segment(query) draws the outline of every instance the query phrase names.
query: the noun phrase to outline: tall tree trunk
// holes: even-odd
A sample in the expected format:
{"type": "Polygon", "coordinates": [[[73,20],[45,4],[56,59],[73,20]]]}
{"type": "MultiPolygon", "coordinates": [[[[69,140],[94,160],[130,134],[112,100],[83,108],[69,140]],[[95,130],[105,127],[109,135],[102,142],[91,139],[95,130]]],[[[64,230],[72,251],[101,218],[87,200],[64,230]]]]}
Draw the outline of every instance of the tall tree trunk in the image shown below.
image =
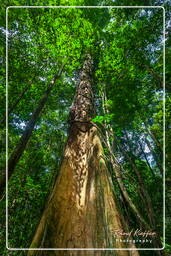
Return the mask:
{"type": "MultiPolygon", "coordinates": [[[[9,109],[8,111],[8,115],[12,114],[11,113],[16,107],[20,101],[21,101],[25,94],[28,90],[30,87],[30,83],[29,85],[24,88],[24,89],[15,102],[9,109]]],[[[5,115],[2,119],[1,121],[0,119],[0,125],[3,125],[5,123],[6,117],[5,115]]]]}
{"type": "MultiPolygon", "coordinates": [[[[145,187],[145,185],[140,172],[137,168],[137,167],[134,161],[124,149],[120,146],[121,149],[123,153],[129,162],[132,168],[132,169],[136,175],[138,179],[138,182],[140,190],[143,196],[143,200],[147,203],[144,204],[147,206],[147,212],[149,219],[151,227],[154,228],[156,224],[155,221],[154,217],[154,213],[150,196],[148,193],[148,192],[145,187]]],[[[128,136],[127,137],[128,139],[128,136]]]]}
{"type": "Polygon", "coordinates": [[[108,140],[107,138],[107,142],[108,148],[110,155],[110,160],[113,167],[118,184],[125,200],[128,204],[130,208],[136,217],[139,222],[142,228],[144,226],[148,229],[150,229],[150,227],[141,214],[136,206],[133,202],[128,193],[123,182],[123,178],[122,171],[121,167],[117,161],[118,160],[114,157],[113,153],[109,140],[109,134],[110,133],[106,132],[108,140]]]}
{"type": "MultiPolygon", "coordinates": [[[[34,74],[32,78],[28,81],[28,84],[23,90],[14,103],[10,106],[8,106],[8,116],[10,115],[20,102],[23,98],[28,90],[30,89],[31,85],[31,84],[34,80],[36,78],[36,74],[34,74]]],[[[4,117],[0,120],[0,126],[3,126],[6,120],[6,116],[4,113],[4,117]]],[[[41,66],[40,72],[41,72],[43,68],[41,66]]]]}
{"type": "Polygon", "coordinates": [[[162,177],[164,172],[162,166],[162,165],[159,160],[157,155],[156,154],[149,141],[146,137],[145,139],[145,142],[150,150],[150,151],[153,156],[154,160],[155,160],[161,175],[162,177]]]}
{"type": "MultiPolygon", "coordinates": [[[[147,211],[148,217],[150,221],[150,224],[152,228],[155,228],[156,224],[154,212],[152,205],[151,199],[149,194],[146,188],[142,177],[140,172],[137,167],[134,161],[125,150],[121,147],[123,153],[128,160],[132,167],[132,169],[136,175],[138,179],[139,187],[141,191],[145,201],[146,201],[147,207],[147,211]]],[[[131,148],[130,142],[129,141],[129,137],[126,131],[125,130],[125,134],[126,136],[129,149],[130,153],[132,151],[131,148]]]]}
{"type": "Polygon", "coordinates": [[[156,81],[157,83],[158,81],[158,85],[156,85],[156,88],[159,89],[163,89],[163,77],[161,77],[158,73],[154,71],[153,67],[149,67],[151,66],[146,64],[144,65],[143,65],[149,73],[149,74],[153,75],[152,76],[156,81]]]}
{"type": "MultiPolygon", "coordinates": [[[[156,224],[154,221],[153,217],[154,215],[150,197],[144,186],[142,178],[136,166],[133,161],[129,157],[129,161],[131,161],[131,164],[135,172],[138,177],[138,181],[139,181],[142,194],[145,198],[147,203],[147,206],[149,211],[148,215],[151,223],[151,225],[149,225],[141,214],[136,206],[133,202],[128,193],[124,185],[123,181],[122,168],[117,161],[113,153],[112,146],[110,141],[110,137],[115,138],[115,144],[117,143],[113,130],[111,126],[109,126],[109,128],[106,127],[105,131],[106,133],[107,143],[104,144],[106,144],[110,154],[110,161],[113,167],[114,172],[123,197],[134,214],[139,222],[139,223],[143,230],[144,228],[148,230],[154,229],[156,224]]],[[[106,94],[105,89],[102,97],[103,109],[104,114],[108,114],[108,110],[104,103],[107,101],[106,94]]],[[[153,243],[155,248],[161,248],[162,246],[161,242],[158,236],[158,235],[154,238],[153,243]]],[[[156,251],[156,254],[160,256],[163,255],[163,251],[156,251]]],[[[126,133],[128,145],[130,146],[129,144],[129,140],[127,135],[126,133]]]]}
{"type": "MultiPolygon", "coordinates": [[[[116,178],[117,181],[122,194],[130,209],[131,209],[138,221],[142,228],[144,226],[148,229],[150,229],[150,227],[143,217],[134,203],[130,197],[127,191],[123,182],[123,174],[122,169],[123,169],[118,162],[113,153],[112,144],[111,146],[110,138],[111,136],[114,140],[115,136],[112,127],[108,127],[110,128],[108,130],[107,127],[105,127],[106,139],[106,145],[109,151],[110,155],[110,161],[112,165],[116,178]]],[[[107,101],[106,94],[105,89],[102,98],[103,110],[104,114],[108,114],[108,110],[104,103],[107,101]]],[[[106,126],[106,124],[104,125],[106,126]]]]}
{"type": "MultiPolygon", "coordinates": [[[[93,96],[91,84],[92,61],[90,55],[87,55],[80,76],[80,81],[77,88],[76,95],[70,113],[70,125],[69,136],[65,148],[63,160],[60,171],[53,190],[50,196],[31,244],[31,248],[123,248],[129,246],[120,241],[121,236],[115,237],[114,230],[124,230],[118,209],[115,196],[113,194],[109,179],[109,173],[106,166],[103,155],[103,150],[98,133],[98,129],[92,124],[91,120],[94,115],[94,109],[93,96]]],[[[90,255],[88,251],[52,251],[50,255],[90,255]]],[[[36,251],[32,250],[28,252],[28,256],[33,255],[47,255],[47,251],[36,251]]],[[[107,254],[112,255],[126,256],[131,255],[128,251],[118,251],[107,254]]],[[[94,251],[91,255],[102,255],[106,255],[104,251],[94,251]]]]}
{"type": "Polygon", "coordinates": [[[138,143],[140,147],[141,151],[141,153],[142,153],[149,168],[154,179],[155,181],[156,176],[153,169],[151,167],[148,159],[146,154],[140,141],[138,143]]]}
{"type": "MultiPolygon", "coordinates": [[[[31,117],[31,118],[26,126],[25,130],[21,138],[20,139],[18,144],[12,153],[8,161],[8,167],[7,165],[8,173],[8,179],[10,178],[13,173],[14,170],[22,155],[31,136],[32,132],[41,112],[47,101],[49,95],[57,78],[59,78],[61,74],[63,68],[63,66],[58,75],[55,75],[53,79],[49,85],[47,89],[40,100],[38,105],[31,117]]],[[[2,194],[4,190],[6,182],[6,178],[5,171],[4,171],[1,176],[0,179],[0,194],[2,194]]]]}
{"type": "Polygon", "coordinates": [[[141,120],[144,122],[145,129],[147,132],[147,134],[149,134],[155,143],[157,148],[158,148],[159,151],[162,157],[163,154],[163,146],[160,141],[159,141],[157,137],[152,130],[151,131],[149,127],[148,129],[148,124],[145,120],[145,118],[141,120]]]}

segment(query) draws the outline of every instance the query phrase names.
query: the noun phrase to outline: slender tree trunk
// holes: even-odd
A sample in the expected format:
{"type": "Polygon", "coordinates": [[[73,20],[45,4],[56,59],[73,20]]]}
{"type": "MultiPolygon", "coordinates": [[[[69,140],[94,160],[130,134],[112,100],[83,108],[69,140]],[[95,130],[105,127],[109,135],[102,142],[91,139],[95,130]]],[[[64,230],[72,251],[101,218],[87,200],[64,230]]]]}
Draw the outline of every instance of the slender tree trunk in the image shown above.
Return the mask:
{"type": "MultiPolygon", "coordinates": [[[[132,160],[130,160],[130,158],[128,154],[122,146],[117,142],[119,150],[121,151],[119,152],[123,152],[122,153],[129,162],[131,166],[133,169],[134,171],[134,165],[132,164],[132,160]]],[[[139,194],[144,205],[145,208],[146,206],[146,202],[142,191],[141,186],[138,186],[138,188],[139,194]]],[[[115,136],[115,140],[118,140],[116,138],[115,136]]]]}
{"type": "MultiPolygon", "coordinates": [[[[114,172],[123,197],[134,214],[139,222],[139,223],[143,230],[144,228],[148,230],[155,229],[156,224],[153,218],[154,215],[151,201],[149,196],[143,184],[143,181],[139,172],[136,167],[136,166],[132,161],[129,157],[129,161],[131,161],[131,164],[138,178],[140,185],[142,194],[143,194],[146,200],[147,206],[149,211],[148,215],[150,220],[151,225],[148,224],[137,208],[128,194],[124,185],[123,181],[122,168],[117,161],[113,153],[112,147],[110,141],[110,135],[114,140],[115,136],[112,127],[108,128],[110,129],[105,129],[106,131],[107,145],[110,155],[111,163],[113,167],[114,172]]],[[[153,243],[156,248],[160,248],[162,247],[160,239],[159,239],[157,235],[153,241],[153,243]]],[[[102,101],[103,103],[103,108],[104,114],[108,113],[108,109],[105,106],[104,102],[107,100],[105,90],[102,101]]],[[[160,256],[163,255],[163,251],[156,251],[156,254],[160,256]]],[[[128,144],[129,144],[129,140],[128,140],[128,144]]],[[[128,138],[128,136],[127,135],[127,140],[128,138]]],[[[117,143],[116,140],[115,143],[117,143]]]]}
{"type": "MultiPolygon", "coordinates": [[[[28,84],[21,93],[16,100],[10,107],[9,105],[8,112],[8,116],[10,115],[20,102],[23,98],[28,90],[30,89],[32,81],[34,81],[34,80],[36,76],[36,74],[34,74],[34,75],[28,82],[28,84]]],[[[6,120],[6,115],[4,115],[4,116],[0,121],[0,125],[3,126],[6,120]]],[[[42,69],[41,67],[40,71],[40,73],[42,69]]]]}
{"type": "MultiPolygon", "coordinates": [[[[151,200],[147,190],[146,191],[145,185],[140,172],[137,168],[137,167],[134,161],[124,149],[122,147],[122,150],[124,154],[130,163],[132,167],[132,168],[136,175],[138,179],[139,186],[143,196],[144,196],[144,200],[146,201],[147,207],[147,212],[150,222],[152,228],[153,226],[153,229],[156,225],[155,220],[154,213],[151,200]]],[[[125,132],[129,148],[130,153],[131,151],[130,144],[129,142],[129,138],[127,132],[125,132]]]]}
{"type": "Polygon", "coordinates": [[[145,138],[145,141],[147,145],[151,152],[151,153],[153,156],[159,169],[161,175],[163,176],[164,171],[163,170],[161,163],[159,161],[158,157],[154,151],[154,150],[151,145],[149,141],[147,141],[149,140],[145,138]]]}
{"type": "MultiPolygon", "coordinates": [[[[47,101],[49,95],[57,78],[59,78],[61,74],[63,67],[59,73],[59,75],[55,75],[53,79],[49,85],[47,89],[40,100],[38,105],[31,117],[31,118],[26,126],[25,130],[23,134],[20,139],[18,144],[12,153],[8,161],[8,179],[10,178],[13,173],[13,172],[23,153],[30,138],[35,125],[39,117],[41,112],[47,101]]],[[[1,176],[0,181],[0,194],[2,194],[4,190],[6,182],[6,178],[5,171],[4,171],[1,176]]]]}
{"type": "Polygon", "coordinates": [[[152,67],[149,66],[151,65],[143,65],[149,72],[154,78],[156,81],[157,82],[159,83],[159,86],[155,86],[159,89],[163,89],[163,78],[159,75],[157,75],[159,74],[155,72],[152,67]]]}
{"type": "MultiPolygon", "coordinates": [[[[12,114],[11,113],[16,107],[20,101],[21,101],[25,94],[28,90],[30,87],[30,85],[26,86],[18,98],[15,102],[9,109],[8,111],[8,115],[12,114]]],[[[1,121],[0,120],[0,125],[3,125],[5,123],[6,117],[5,115],[1,121]]]]}
{"type": "Polygon", "coordinates": [[[139,144],[141,150],[141,154],[142,153],[149,168],[151,172],[154,179],[156,178],[155,174],[152,168],[151,167],[148,159],[145,152],[144,152],[143,148],[141,144],[141,142],[137,143],[139,144]]]}
{"type": "MultiPolygon", "coordinates": [[[[137,167],[132,158],[128,155],[126,151],[124,152],[126,156],[126,157],[130,163],[134,172],[135,172],[136,176],[137,176],[140,189],[144,198],[144,200],[146,203],[146,207],[147,213],[150,223],[150,225],[153,230],[157,230],[156,226],[156,222],[153,208],[150,196],[148,192],[145,187],[145,185],[142,178],[141,174],[137,168],[137,167]]],[[[153,242],[155,247],[157,248],[157,247],[161,248],[162,246],[160,238],[159,239],[158,234],[153,242]]],[[[125,134],[127,139],[127,143],[129,147],[129,151],[131,152],[131,147],[128,135],[126,131],[125,130],[125,134]]],[[[157,253],[158,255],[162,255],[163,253],[159,251],[157,253]]],[[[143,149],[141,143],[139,143],[141,148],[142,151],[143,149]]],[[[145,155],[145,152],[144,153],[145,155]]]]}
{"type": "MultiPolygon", "coordinates": [[[[118,141],[117,140],[116,136],[115,135],[115,139],[117,146],[118,144],[118,148],[120,151],[130,163],[132,167],[132,164],[130,160],[130,156],[129,158],[127,153],[121,144],[120,145],[118,141]]],[[[139,196],[140,196],[142,201],[144,205],[145,208],[146,206],[146,202],[144,196],[142,192],[141,186],[138,186],[139,196]]],[[[130,174],[129,176],[130,180],[132,178],[130,174]]],[[[136,182],[134,179],[133,182],[136,182]]],[[[134,167],[133,168],[134,170],[134,167]]]]}
{"type": "MultiPolygon", "coordinates": [[[[133,202],[128,193],[123,182],[123,179],[122,168],[115,157],[113,153],[112,147],[110,143],[110,135],[114,140],[114,133],[112,127],[110,127],[110,130],[106,128],[105,131],[106,135],[106,139],[107,143],[106,144],[110,154],[110,161],[113,167],[113,170],[115,174],[119,187],[123,196],[123,197],[134,214],[138,221],[142,227],[144,226],[148,229],[150,229],[150,227],[141,214],[136,206],[133,202]]],[[[103,108],[104,114],[108,113],[108,109],[106,108],[104,103],[107,99],[106,97],[105,90],[102,99],[103,97],[103,108]]]]}
{"type": "MultiPolygon", "coordinates": [[[[133,212],[137,218],[137,219],[139,222],[142,229],[151,230],[156,230],[156,224],[154,218],[154,214],[150,197],[147,192],[143,185],[143,181],[140,174],[135,165],[134,166],[132,161],[132,166],[138,177],[139,182],[141,191],[143,196],[144,196],[144,201],[146,202],[147,212],[148,210],[148,215],[150,222],[151,225],[150,225],[146,222],[144,218],[136,207],[132,200],[129,196],[126,190],[122,180],[123,176],[122,173],[121,168],[117,162],[117,161],[114,156],[112,150],[109,140],[108,138],[108,147],[111,157],[111,162],[113,166],[114,171],[117,178],[118,184],[121,190],[123,197],[128,204],[130,208],[133,212]]],[[[160,248],[162,247],[161,242],[158,236],[158,234],[153,241],[153,243],[156,248],[160,248]]],[[[164,253],[161,251],[156,251],[157,255],[161,256],[164,253]]],[[[109,137],[109,134],[106,136],[109,137]]],[[[128,160],[131,161],[131,159],[128,160]]],[[[110,133],[111,135],[111,130],[110,133]]]]}
{"type": "MultiPolygon", "coordinates": [[[[154,70],[151,66],[150,68],[150,65],[144,65],[144,66],[154,78],[156,81],[157,83],[158,81],[158,87],[156,84],[156,88],[161,90],[161,89],[163,90],[164,88],[163,77],[161,76],[155,71],[154,70]]],[[[166,91],[171,92],[171,87],[169,83],[168,82],[165,82],[165,87],[166,91]]],[[[167,79],[165,80],[167,81],[167,79]]]]}
{"type": "MultiPolygon", "coordinates": [[[[106,166],[103,155],[103,150],[97,128],[92,124],[91,120],[94,115],[94,110],[93,95],[91,85],[91,78],[92,62],[91,57],[87,54],[80,76],[80,81],[77,88],[76,95],[70,113],[70,123],[69,136],[65,148],[63,160],[60,171],[53,190],[48,201],[37,229],[30,248],[121,248],[129,246],[120,241],[121,236],[115,237],[114,230],[124,230],[123,226],[117,206],[116,199],[113,194],[109,179],[109,173],[106,166]]],[[[52,251],[50,255],[90,255],[89,251],[52,251]]],[[[111,255],[126,256],[130,255],[129,251],[118,251],[112,252],[96,251],[92,251],[91,255],[111,255]]],[[[33,251],[28,251],[28,256],[33,255],[47,255],[46,251],[33,251]]]]}
{"type": "MultiPolygon", "coordinates": [[[[113,169],[115,173],[116,178],[121,191],[125,200],[128,204],[130,208],[135,215],[137,219],[142,227],[144,226],[150,229],[150,227],[141,214],[133,202],[128,193],[123,182],[123,177],[121,168],[119,164],[113,154],[111,146],[108,139],[108,146],[109,152],[111,156],[110,158],[113,169]]],[[[109,134],[107,136],[109,139],[109,134]]]]}
{"type": "Polygon", "coordinates": [[[162,155],[163,151],[163,149],[161,143],[156,136],[148,127],[148,125],[145,120],[143,120],[145,127],[145,128],[147,132],[147,134],[149,134],[154,141],[161,155],[162,155]]]}
{"type": "Polygon", "coordinates": [[[146,189],[142,178],[140,172],[137,168],[137,167],[132,159],[126,151],[122,148],[122,151],[125,156],[128,160],[132,167],[132,169],[136,175],[138,179],[139,187],[144,199],[146,207],[147,207],[147,213],[150,221],[151,227],[153,227],[154,229],[155,226],[154,213],[150,197],[146,189]]]}

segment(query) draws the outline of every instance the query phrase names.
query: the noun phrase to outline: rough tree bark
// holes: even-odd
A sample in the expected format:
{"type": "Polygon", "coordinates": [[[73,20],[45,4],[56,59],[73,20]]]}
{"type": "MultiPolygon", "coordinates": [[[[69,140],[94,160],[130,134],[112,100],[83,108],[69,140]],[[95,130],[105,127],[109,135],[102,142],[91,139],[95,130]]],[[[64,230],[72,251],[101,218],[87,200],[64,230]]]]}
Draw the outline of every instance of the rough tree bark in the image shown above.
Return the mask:
{"type": "MultiPolygon", "coordinates": [[[[13,172],[23,153],[29,140],[34,129],[34,127],[44,106],[47,101],[49,95],[57,78],[59,78],[61,74],[63,67],[63,65],[58,75],[55,75],[48,87],[47,89],[40,100],[38,105],[27,124],[24,132],[20,139],[18,144],[12,153],[8,161],[8,179],[10,178],[13,173],[13,172]]],[[[0,178],[0,194],[1,196],[4,191],[4,190],[6,182],[6,175],[4,170],[0,178]]]]}
{"type": "MultiPolygon", "coordinates": [[[[60,171],[52,192],[49,198],[32,242],[30,248],[122,248],[130,246],[120,241],[123,237],[119,236],[115,237],[115,230],[124,230],[120,214],[118,210],[115,196],[113,194],[109,179],[110,179],[103,155],[103,150],[97,128],[92,124],[91,120],[94,115],[94,109],[93,96],[91,84],[92,62],[90,55],[87,55],[80,75],[80,80],[77,89],[73,104],[70,111],[70,126],[68,139],[65,148],[63,160],[60,171]]],[[[123,256],[134,255],[139,256],[138,251],[134,251],[134,254],[129,251],[101,251],[91,251],[91,255],[114,255],[123,256]]],[[[65,251],[55,250],[50,252],[50,255],[90,255],[89,251],[81,250],[77,251],[71,250],[65,251]]],[[[40,255],[47,255],[45,251],[40,251],[30,250],[27,256],[40,255]]]]}

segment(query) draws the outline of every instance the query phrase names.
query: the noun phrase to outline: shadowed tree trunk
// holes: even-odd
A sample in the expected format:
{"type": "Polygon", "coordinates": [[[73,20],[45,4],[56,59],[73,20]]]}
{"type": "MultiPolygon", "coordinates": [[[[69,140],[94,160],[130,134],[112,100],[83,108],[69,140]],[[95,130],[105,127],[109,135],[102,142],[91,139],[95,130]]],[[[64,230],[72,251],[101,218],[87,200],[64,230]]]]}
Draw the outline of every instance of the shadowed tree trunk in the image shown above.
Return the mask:
{"type": "MultiPolygon", "coordinates": [[[[39,117],[41,112],[47,101],[49,95],[57,78],[59,78],[61,74],[63,67],[62,67],[58,75],[55,75],[53,79],[49,85],[47,89],[40,100],[38,105],[27,124],[24,132],[20,139],[18,144],[12,153],[8,161],[8,179],[10,178],[13,173],[13,172],[23,153],[29,140],[34,129],[34,127],[39,117]]],[[[1,176],[0,179],[0,194],[2,194],[4,190],[6,182],[6,178],[5,171],[4,171],[1,176]]]]}
{"type": "Polygon", "coordinates": [[[146,207],[147,206],[147,212],[150,222],[152,228],[153,226],[153,229],[156,225],[154,217],[154,213],[150,196],[147,191],[145,187],[145,185],[140,172],[137,168],[137,167],[134,161],[124,149],[121,145],[120,148],[124,156],[126,157],[135,173],[138,179],[138,180],[140,191],[142,194],[143,199],[145,202],[146,207]]]}
{"type": "MultiPolygon", "coordinates": [[[[150,225],[149,225],[141,214],[139,210],[133,202],[127,191],[125,186],[123,182],[124,177],[123,174],[123,169],[121,165],[120,165],[115,157],[112,146],[114,148],[117,144],[118,145],[120,149],[121,149],[119,143],[118,143],[113,131],[112,127],[108,125],[108,128],[106,123],[105,121],[105,127],[106,127],[105,131],[106,135],[106,142],[104,141],[108,149],[110,154],[109,153],[110,162],[112,165],[115,176],[121,191],[123,197],[125,201],[128,205],[136,217],[142,229],[153,230],[156,228],[156,224],[154,220],[154,215],[153,211],[150,197],[144,186],[144,184],[141,176],[136,166],[131,159],[127,153],[127,156],[128,160],[130,161],[133,169],[138,177],[139,185],[140,190],[142,195],[144,198],[145,204],[147,208],[149,218],[151,222],[150,225]],[[110,137],[115,141],[115,145],[111,145],[111,142],[110,137]]],[[[106,92],[105,89],[102,95],[102,102],[103,112],[104,114],[108,114],[108,110],[106,106],[105,107],[105,102],[107,102],[106,92]]],[[[153,243],[155,248],[161,248],[162,246],[161,242],[158,236],[157,235],[153,241],[153,243]]],[[[163,251],[156,251],[156,254],[160,256],[163,255],[163,251]]],[[[130,148],[130,146],[129,139],[126,132],[127,142],[130,148]]],[[[122,149],[121,152],[126,153],[122,149]]],[[[125,219],[124,222],[126,223],[125,219]]]]}
{"type": "MultiPolygon", "coordinates": [[[[8,115],[12,114],[11,113],[16,107],[23,98],[26,93],[30,87],[30,83],[29,85],[24,88],[24,89],[15,102],[8,110],[8,115]]],[[[3,126],[6,120],[6,114],[0,122],[0,126],[1,124],[3,126]]]]}
{"type": "Polygon", "coordinates": [[[150,152],[151,152],[156,163],[159,169],[161,175],[162,177],[164,172],[162,166],[162,165],[160,161],[160,159],[158,159],[158,157],[153,148],[151,145],[151,144],[147,138],[145,138],[145,142],[150,150],[150,152]]]}
{"type": "Polygon", "coordinates": [[[147,132],[147,134],[149,134],[155,143],[158,149],[161,156],[163,155],[163,145],[161,144],[164,144],[160,142],[157,137],[154,133],[153,131],[148,128],[148,124],[143,118],[142,120],[144,123],[145,129],[147,132]]]}
{"type": "MultiPolygon", "coordinates": [[[[97,128],[92,124],[91,120],[94,115],[94,110],[93,95],[91,86],[92,58],[87,54],[80,76],[80,81],[77,88],[76,95],[70,113],[70,125],[69,134],[64,153],[63,161],[61,167],[60,172],[46,206],[35,234],[30,248],[126,248],[130,244],[125,244],[119,240],[124,238],[119,235],[115,236],[115,230],[124,230],[122,219],[118,210],[115,196],[113,195],[112,188],[110,184],[110,177],[104,160],[102,144],[99,137],[97,128]]],[[[91,251],[91,255],[113,255],[124,256],[133,255],[139,256],[138,251],[134,251],[132,255],[130,251],[121,251],[117,250],[112,252],[96,251],[91,251]]],[[[51,251],[49,255],[90,255],[90,251],[77,251],[70,250],[66,251],[51,251]]],[[[33,255],[47,255],[47,251],[38,251],[32,250],[28,252],[28,256],[33,255]]]]}
{"type": "MultiPolygon", "coordinates": [[[[27,82],[28,84],[23,90],[16,100],[12,105],[8,106],[8,115],[9,117],[11,113],[15,110],[18,105],[22,100],[24,96],[25,96],[27,91],[31,88],[31,85],[35,78],[36,78],[36,74],[34,74],[34,76],[27,82]]],[[[6,114],[4,114],[4,116],[0,121],[0,126],[2,126],[3,127],[5,123],[6,119],[6,114]]],[[[41,72],[43,68],[41,68],[39,72],[41,72]]]]}
{"type": "Polygon", "coordinates": [[[149,168],[154,179],[154,181],[156,177],[154,171],[151,167],[148,159],[146,153],[145,153],[140,141],[139,140],[138,144],[140,147],[141,152],[144,157],[145,161],[146,161],[147,165],[149,168]]]}
{"type": "MultiPolygon", "coordinates": [[[[106,142],[107,143],[105,143],[109,151],[110,155],[109,154],[110,160],[110,162],[113,168],[114,173],[123,197],[128,204],[130,208],[136,217],[138,221],[143,228],[143,226],[147,227],[148,230],[150,227],[141,214],[136,206],[133,202],[126,189],[123,181],[124,177],[123,176],[123,169],[121,165],[118,162],[114,155],[113,149],[110,141],[110,137],[112,137],[114,141],[115,136],[112,127],[107,127],[106,122],[105,124],[106,142]]],[[[107,101],[106,93],[104,89],[104,91],[102,97],[103,110],[104,114],[108,114],[108,110],[104,103],[107,101]]],[[[116,139],[115,141],[115,145],[117,143],[116,139]]]]}

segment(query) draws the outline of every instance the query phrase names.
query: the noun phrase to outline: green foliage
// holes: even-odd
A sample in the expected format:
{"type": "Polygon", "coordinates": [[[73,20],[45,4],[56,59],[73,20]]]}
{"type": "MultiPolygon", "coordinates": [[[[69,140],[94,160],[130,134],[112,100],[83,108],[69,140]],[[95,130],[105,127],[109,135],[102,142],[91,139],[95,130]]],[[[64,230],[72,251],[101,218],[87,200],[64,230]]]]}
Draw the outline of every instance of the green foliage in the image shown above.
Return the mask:
{"type": "MultiPolygon", "coordinates": [[[[145,189],[149,193],[157,220],[156,230],[162,235],[162,181],[161,168],[162,164],[163,108],[163,92],[162,23],[162,8],[144,9],[130,8],[8,8],[8,100],[9,120],[8,134],[9,146],[9,156],[16,147],[24,130],[26,125],[53,77],[65,62],[64,69],[61,76],[56,82],[40,115],[28,144],[9,182],[9,246],[14,247],[28,247],[40,218],[48,195],[52,188],[59,169],[67,136],[69,107],[71,106],[78,80],[78,75],[86,53],[91,53],[93,60],[94,73],[92,77],[96,101],[96,115],[91,121],[95,122],[102,130],[103,135],[112,129],[116,138],[110,135],[109,141],[114,154],[122,166],[123,182],[126,190],[134,203],[143,215],[146,221],[149,222],[147,205],[140,202],[140,183],[129,159],[133,161],[144,182],[145,189]],[[123,154],[122,148],[126,151],[127,157],[123,154]]],[[[170,185],[170,168],[171,150],[170,117],[171,110],[170,89],[170,28],[168,24],[166,37],[166,154],[166,172],[168,179],[168,188],[170,185]]],[[[5,112],[5,58],[1,56],[0,80],[1,78],[0,92],[1,98],[0,102],[1,136],[0,140],[4,146],[5,128],[4,116],[5,112]]],[[[100,5],[102,3],[90,1],[45,1],[41,0],[38,5],[100,5]]],[[[118,200],[119,207],[128,220],[130,226],[139,226],[134,215],[122,201],[118,200]]],[[[5,41],[5,25],[1,19],[0,52],[3,56],[5,41]]],[[[114,186],[114,192],[118,198],[122,198],[111,164],[107,163],[111,172],[114,186]]],[[[26,1],[10,0],[2,5],[27,5],[26,1]]],[[[5,146],[1,150],[1,166],[4,171],[5,157],[5,146]]],[[[117,5],[137,5],[135,1],[122,1],[117,5]]],[[[1,223],[2,227],[1,236],[5,241],[4,218],[1,223]]],[[[167,25],[170,18],[169,4],[165,4],[168,11],[166,18],[167,25]]],[[[0,208],[3,217],[5,210],[5,203],[3,199],[0,208]]],[[[1,255],[8,255],[3,245],[1,245],[1,255]]],[[[166,246],[166,253],[170,253],[169,238],[166,246]]],[[[104,153],[108,156],[110,151],[105,144],[104,153]]],[[[171,237],[171,232],[167,222],[168,238],[171,237]]],[[[35,1],[29,1],[29,5],[35,5],[35,1]]],[[[110,0],[103,4],[114,4],[110,0]]],[[[23,255],[18,252],[9,255],[23,255]]],[[[116,6],[119,1],[115,1],[116,6]]],[[[140,1],[143,5],[145,1],[140,1]]]]}
{"type": "Polygon", "coordinates": [[[93,122],[101,124],[104,122],[109,123],[112,121],[112,117],[114,116],[113,112],[112,114],[107,114],[103,116],[97,116],[91,120],[93,121],[93,122]]]}

